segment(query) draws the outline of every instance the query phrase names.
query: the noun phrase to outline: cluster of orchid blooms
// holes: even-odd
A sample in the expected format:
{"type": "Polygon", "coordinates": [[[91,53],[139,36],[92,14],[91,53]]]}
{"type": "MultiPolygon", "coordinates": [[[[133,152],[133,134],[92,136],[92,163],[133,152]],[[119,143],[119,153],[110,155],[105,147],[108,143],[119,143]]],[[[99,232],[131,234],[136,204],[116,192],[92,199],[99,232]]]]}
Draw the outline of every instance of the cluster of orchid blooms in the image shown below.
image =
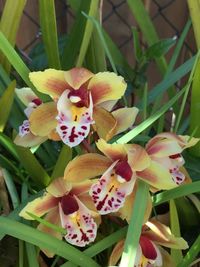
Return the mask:
{"type": "MultiPolygon", "coordinates": [[[[183,166],[184,160],[181,154],[185,148],[195,145],[198,140],[187,136],[178,136],[172,133],[161,133],[150,139],[144,148],[137,144],[109,144],[108,141],[114,136],[125,131],[132,126],[139,110],[134,107],[116,109],[112,111],[117,101],[125,94],[126,84],[122,77],[110,72],[102,72],[95,74],[84,68],[74,68],[68,71],[49,69],[42,72],[30,72],[30,80],[38,91],[49,95],[53,101],[43,103],[29,88],[16,89],[17,95],[26,106],[25,113],[27,118],[19,128],[19,133],[14,140],[17,145],[28,147],[36,146],[49,139],[56,141],[62,140],[65,144],[71,147],[77,146],[82,142],[92,142],[96,139],[96,145],[98,152],[84,154],[76,157],[67,164],[63,176],[53,180],[46,189],[42,197],[37,198],[27,204],[19,215],[29,220],[33,219],[28,212],[34,214],[39,217],[44,216],[44,220],[65,228],[67,232],[65,236],[66,241],[77,246],[84,247],[95,240],[102,215],[111,214],[121,218],[129,223],[137,185],[137,180],[141,179],[150,185],[150,192],[170,189],[187,182],[189,178],[183,166]]],[[[158,245],[172,248],[187,249],[187,243],[181,238],[174,237],[167,226],[153,219],[149,219],[152,207],[150,194],[145,216],[144,224],[138,248],[135,266],[163,266],[163,261],[170,262],[169,254],[158,245]]],[[[110,265],[116,265],[120,258],[123,249],[124,241],[122,240],[115,247],[110,258],[110,265]]],[[[40,223],[37,228],[60,239],[64,238],[61,233],[40,223]]],[[[50,258],[54,255],[48,251],[44,251],[50,258]]]]}

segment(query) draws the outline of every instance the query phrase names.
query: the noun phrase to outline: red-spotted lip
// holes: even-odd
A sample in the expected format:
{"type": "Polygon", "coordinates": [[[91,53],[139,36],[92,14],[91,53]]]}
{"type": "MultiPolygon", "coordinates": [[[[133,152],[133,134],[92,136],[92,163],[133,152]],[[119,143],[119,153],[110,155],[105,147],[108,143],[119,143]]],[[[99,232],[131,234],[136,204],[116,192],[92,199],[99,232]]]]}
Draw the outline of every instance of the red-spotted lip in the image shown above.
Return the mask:
{"type": "Polygon", "coordinates": [[[115,173],[125,179],[127,182],[130,181],[133,173],[131,168],[127,161],[123,160],[125,161],[119,161],[116,165],[114,169],[115,169],[115,173]]]}
{"type": "Polygon", "coordinates": [[[86,86],[81,86],[80,88],[76,90],[74,89],[70,90],[69,94],[68,95],[69,100],[71,98],[69,97],[75,96],[80,98],[81,100],[76,103],[72,103],[76,106],[79,107],[87,107],[88,109],[89,105],[89,93],[87,89],[87,88],[84,87],[86,86]]]}
{"type": "Polygon", "coordinates": [[[142,250],[142,254],[148,259],[155,260],[157,257],[157,253],[155,248],[152,243],[147,237],[143,236],[141,236],[139,242],[142,250]]]}
{"type": "Polygon", "coordinates": [[[63,211],[65,215],[68,215],[73,213],[77,211],[79,208],[78,204],[76,200],[72,195],[68,194],[68,195],[63,196],[60,201],[61,202],[61,206],[63,211]]]}

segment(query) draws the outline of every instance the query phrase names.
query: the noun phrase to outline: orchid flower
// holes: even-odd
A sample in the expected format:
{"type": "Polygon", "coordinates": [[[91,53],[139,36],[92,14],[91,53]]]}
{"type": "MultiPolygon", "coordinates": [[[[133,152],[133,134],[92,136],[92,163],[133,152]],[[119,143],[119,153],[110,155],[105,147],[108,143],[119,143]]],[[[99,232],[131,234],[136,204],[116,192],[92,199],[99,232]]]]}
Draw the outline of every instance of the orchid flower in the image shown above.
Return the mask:
{"type": "MultiPolygon", "coordinates": [[[[28,220],[34,220],[27,212],[29,212],[39,217],[45,215],[44,219],[49,222],[56,225],[61,226],[67,230],[67,234],[65,236],[66,241],[74,245],[78,246],[83,247],[90,243],[94,241],[96,237],[97,228],[97,224],[100,218],[98,214],[95,212],[95,208],[92,201],[88,196],[88,192],[90,187],[91,187],[92,181],[86,180],[80,183],[72,183],[66,180],[62,177],[54,180],[46,189],[46,191],[42,197],[37,198],[31,202],[28,203],[19,215],[24,218],[28,220]],[[95,219],[97,222],[96,224],[95,219]]],[[[59,239],[63,239],[61,233],[57,232],[43,224],[39,224],[38,229],[42,231],[51,234],[59,239]]],[[[44,252],[49,256],[53,256],[50,252],[46,251],[44,252]]]]}
{"type": "MultiPolygon", "coordinates": [[[[175,267],[172,259],[168,253],[160,246],[164,246],[168,248],[179,249],[187,249],[188,247],[187,242],[183,238],[179,237],[175,237],[167,226],[159,222],[154,219],[150,219],[143,227],[138,246],[137,251],[134,267],[159,267],[163,266],[168,267],[175,267]]],[[[120,240],[114,248],[111,254],[109,261],[109,265],[112,266],[116,265],[120,258],[123,252],[124,246],[124,240],[120,240]]]]}
{"type": "MultiPolygon", "coordinates": [[[[150,157],[145,150],[141,146],[134,144],[110,144],[106,143],[102,138],[96,144],[98,149],[106,156],[110,159],[112,163],[97,182],[93,184],[89,192],[99,213],[103,215],[111,212],[115,212],[124,206],[125,199],[132,193],[137,177],[142,179],[149,184],[158,189],[169,189],[175,187],[174,183],[169,175],[167,170],[162,172],[159,168],[152,167],[152,161],[150,157]],[[144,175],[147,169],[151,169],[151,175],[144,175]]],[[[131,206],[130,205],[126,203],[126,206],[131,206]]],[[[130,203],[132,203],[130,196],[130,203]]],[[[122,211],[126,213],[128,212],[122,211]]]]}
{"type": "MultiPolygon", "coordinates": [[[[184,182],[185,178],[185,173],[182,169],[184,164],[184,160],[181,154],[183,150],[194,145],[200,140],[196,138],[191,138],[191,140],[189,136],[182,136],[167,132],[159,134],[154,137],[148,142],[146,146],[146,150],[151,159],[151,165],[146,169],[139,174],[141,178],[145,178],[153,176],[153,171],[157,168],[160,172],[160,178],[164,179],[172,180],[174,184],[174,187],[184,182]],[[163,176],[165,172],[165,178],[163,176]]],[[[151,183],[153,187],[154,185],[151,183]]]]}
{"type": "Polygon", "coordinates": [[[104,137],[108,140],[115,134],[122,132],[133,124],[138,111],[136,108],[129,108],[121,109],[112,113],[108,111],[100,105],[106,106],[108,102],[120,99],[123,95],[126,89],[126,84],[123,78],[111,72],[100,72],[95,74],[84,68],[74,68],[67,71],[48,69],[42,72],[33,72],[29,74],[30,79],[37,89],[37,90],[50,96],[53,100],[52,102],[44,103],[37,108],[30,116],[30,126],[33,133],[39,136],[48,136],[51,131],[56,129],[57,137],[70,147],[73,147],[81,143],[88,135],[90,131],[90,126],[95,123],[94,128],[100,136],[104,137]],[[122,120],[123,114],[129,115],[124,121],[122,120]]]}
{"type": "Polygon", "coordinates": [[[136,179],[136,172],[145,169],[149,164],[150,159],[144,149],[138,145],[125,145],[115,144],[111,145],[106,143],[102,138],[97,143],[97,147],[106,155],[103,156],[93,153],[86,154],[76,158],[69,163],[65,171],[65,176],[68,180],[71,175],[75,179],[95,178],[97,176],[102,175],[100,179],[96,182],[94,182],[89,192],[94,202],[97,211],[102,215],[118,211],[123,206],[125,199],[133,190],[136,179]],[[75,170],[75,166],[79,165],[80,160],[83,162],[83,158],[88,158],[84,162],[86,166],[80,165],[79,170],[75,170]]]}
{"type": "Polygon", "coordinates": [[[22,125],[19,126],[19,132],[14,141],[16,143],[15,144],[26,147],[28,146],[31,147],[38,145],[43,142],[48,138],[44,136],[45,137],[36,136],[31,132],[29,118],[34,109],[35,109],[42,104],[42,102],[33,92],[30,88],[22,88],[20,89],[16,89],[15,91],[18,97],[21,101],[26,107],[24,111],[25,115],[26,115],[27,119],[23,121],[22,125]]]}

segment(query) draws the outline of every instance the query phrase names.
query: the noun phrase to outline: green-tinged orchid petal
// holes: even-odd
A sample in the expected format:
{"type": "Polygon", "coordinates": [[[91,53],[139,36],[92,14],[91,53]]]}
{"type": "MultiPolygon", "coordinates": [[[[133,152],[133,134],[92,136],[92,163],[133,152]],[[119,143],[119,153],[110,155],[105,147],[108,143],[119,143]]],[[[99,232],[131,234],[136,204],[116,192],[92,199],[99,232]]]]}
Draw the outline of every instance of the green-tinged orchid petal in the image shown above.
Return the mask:
{"type": "Polygon", "coordinates": [[[116,266],[120,259],[123,252],[125,240],[123,240],[125,239],[121,240],[117,243],[112,251],[112,252],[109,258],[108,266],[116,266]]]}
{"type": "Polygon", "coordinates": [[[62,177],[54,179],[51,183],[46,189],[46,191],[52,195],[52,196],[57,197],[61,197],[68,193],[69,193],[72,188],[72,184],[67,182],[62,178],[64,177],[62,177]]]}
{"type": "MultiPolygon", "coordinates": [[[[48,213],[44,218],[44,220],[52,224],[59,226],[61,226],[61,223],[59,213],[58,207],[56,207],[49,211],[48,213]]],[[[55,237],[60,240],[62,240],[62,234],[59,232],[41,223],[40,223],[37,228],[39,230],[55,237]]],[[[42,250],[47,256],[47,257],[51,258],[56,254],[52,252],[47,250],[42,249],[42,250]]]]}
{"type": "Polygon", "coordinates": [[[184,239],[180,237],[176,237],[171,233],[170,228],[159,222],[154,219],[152,219],[145,224],[148,226],[149,230],[145,231],[144,232],[143,234],[151,240],[155,242],[160,245],[171,248],[178,249],[186,249],[188,248],[188,244],[187,243],[184,239]]]}
{"type": "Polygon", "coordinates": [[[29,77],[31,81],[37,89],[37,90],[41,92],[49,95],[54,98],[58,98],[62,93],[64,91],[67,89],[70,89],[70,85],[68,85],[66,81],[64,76],[65,72],[60,70],[50,69],[46,69],[45,71],[31,72],[29,75],[29,77]]]}
{"type": "Polygon", "coordinates": [[[54,208],[58,205],[59,199],[55,197],[48,193],[46,193],[41,197],[37,198],[26,205],[19,214],[22,217],[28,220],[34,220],[32,217],[27,214],[27,212],[31,213],[39,217],[43,216],[45,214],[54,208]]]}
{"type": "Polygon", "coordinates": [[[105,155],[113,161],[120,160],[124,160],[126,158],[127,154],[125,148],[125,146],[121,144],[109,144],[105,141],[103,139],[99,139],[96,143],[98,149],[105,155]]]}
{"type": "Polygon", "coordinates": [[[73,68],[68,71],[64,72],[64,76],[67,83],[74,89],[78,89],[86,82],[91,78],[95,75],[94,74],[88,70],[84,68],[80,68],[76,67],[77,68],[73,68]]]}
{"type": "MultiPolygon", "coordinates": [[[[135,197],[137,190],[137,183],[136,183],[132,192],[129,196],[127,196],[123,207],[118,210],[117,215],[123,219],[125,219],[129,224],[131,217],[132,211],[135,199],[135,197]]],[[[152,211],[152,200],[150,194],[149,195],[149,199],[147,203],[147,206],[145,212],[143,223],[146,223],[148,221],[152,211]]]]}
{"type": "Polygon", "coordinates": [[[47,140],[47,137],[42,137],[33,135],[30,131],[28,134],[27,132],[27,134],[23,136],[17,135],[14,140],[14,143],[19,146],[26,147],[33,147],[39,145],[47,140]]]}
{"type": "Polygon", "coordinates": [[[106,140],[107,141],[113,137],[115,135],[117,122],[114,117],[111,113],[104,109],[99,107],[95,107],[94,110],[93,116],[95,123],[95,127],[94,127],[100,138],[102,138],[106,140]]]}
{"type": "Polygon", "coordinates": [[[30,89],[32,88],[25,87],[23,88],[17,89],[16,87],[15,92],[17,96],[25,106],[28,106],[29,103],[33,101],[33,100],[38,98],[35,93],[30,89]]]}
{"type": "Polygon", "coordinates": [[[159,246],[158,247],[160,251],[162,256],[162,260],[163,262],[162,267],[176,267],[176,266],[171,256],[166,250],[159,246]]]}
{"type": "Polygon", "coordinates": [[[136,107],[133,107],[129,108],[121,108],[116,110],[112,112],[113,117],[116,119],[117,123],[115,131],[115,135],[121,133],[125,131],[133,125],[135,121],[137,115],[139,111],[136,107]]]}
{"type": "Polygon", "coordinates": [[[99,72],[93,76],[89,82],[88,87],[89,90],[91,90],[92,97],[94,105],[110,100],[115,100],[119,99],[124,95],[127,85],[124,80],[122,76],[118,76],[114,73],[110,72],[99,72]]]}
{"type": "Polygon", "coordinates": [[[53,102],[48,102],[50,103],[46,103],[42,104],[35,109],[31,114],[29,119],[30,123],[30,129],[33,134],[40,136],[48,136],[51,132],[52,130],[56,128],[57,123],[56,119],[57,113],[56,104],[53,102]]]}
{"type": "Polygon", "coordinates": [[[184,143],[183,148],[184,149],[194,146],[199,142],[200,138],[191,137],[186,135],[185,136],[179,135],[179,139],[180,137],[183,142],[184,143]]]}
{"type": "Polygon", "coordinates": [[[141,171],[150,166],[151,159],[150,158],[145,150],[145,149],[138,145],[134,144],[125,144],[124,147],[126,151],[128,159],[128,162],[131,167],[134,171],[141,171]]]}
{"type": "Polygon", "coordinates": [[[177,184],[173,181],[172,176],[168,170],[160,164],[155,161],[151,160],[150,164],[151,165],[142,171],[138,171],[137,173],[137,177],[140,178],[152,186],[158,189],[162,190],[167,189],[171,189],[177,186],[177,184]]]}
{"type": "Polygon", "coordinates": [[[104,156],[94,153],[89,153],[87,154],[78,156],[76,158],[69,162],[65,170],[64,175],[64,179],[69,182],[81,182],[86,180],[103,174],[105,171],[112,163],[109,159],[104,156]]]}

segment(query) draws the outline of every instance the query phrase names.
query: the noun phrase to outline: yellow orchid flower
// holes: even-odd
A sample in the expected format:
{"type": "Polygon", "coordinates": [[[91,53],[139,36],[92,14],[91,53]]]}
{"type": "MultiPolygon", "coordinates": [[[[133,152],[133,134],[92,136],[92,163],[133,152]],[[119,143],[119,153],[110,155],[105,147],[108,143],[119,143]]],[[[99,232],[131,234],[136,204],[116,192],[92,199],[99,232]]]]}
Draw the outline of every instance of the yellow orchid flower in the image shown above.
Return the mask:
{"type": "MultiPolygon", "coordinates": [[[[99,223],[100,217],[95,210],[95,208],[91,199],[88,194],[92,181],[86,180],[80,183],[72,183],[66,180],[62,177],[54,180],[46,189],[46,191],[42,197],[37,198],[26,205],[19,215],[24,218],[28,220],[34,220],[27,212],[29,212],[39,217],[45,215],[44,219],[49,222],[56,225],[61,226],[67,230],[67,234],[65,236],[66,241],[74,245],[78,246],[83,247],[95,240],[97,231],[97,223],[99,223]]],[[[57,232],[43,224],[39,224],[38,229],[44,232],[46,232],[58,238],[58,239],[62,239],[61,233],[57,232]]],[[[50,252],[44,251],[49,257],[53,256],[50,252]]]]}
{"type": "MultiPolygon", "coordinates": [[[[140,178],[145,179],[149,177],[153,177],[156,170],[160,173],[160,179],[167,181],[171,181],[172,185],[172,188],[179,185],[184,182],[185,178],[185,172],[181,170],[184,164],[184,160],[181,154],[183,150],[194,145],[200,140],[196,138],[191,138],[191,140],[189,136],[183,136],[177,135],[173,133],[166,132],[157,135],[148,142],[146,146],[146,150],[151,159],[151,165],[146,169],[138,174],[140,178]]],[[[150,184],[155,187],[159,188],[154,185],[152,180],[150,184]]]]}
{"type": "Polygon", "coordinates": [[[65,171],[65,178],[74,180],[79,179],[83,180],[87,178],[93,178],[97,176],[102,175],[98,181],[93,183],[89,192],[94,202],[96,209],[101,215],[113,212],[117,212],[124,204],[126,197],[132,193],[135,184],[137,171],[142,171],[149,165],[150,159],[145,150],[141,146],[133,144],[129,145],[114,144],[112,145],[108,144],[101,138],[97,143],[98,148],[105,156],[90,153],[76,158],[69,163],[65,171]]]}
{"type": "Polygon", "coordinates": [[[35,135],[42,136],[48,136],[51,131],[56,129],[56,131],[60,139],[66,144],[72,148],[82,142],[88,135],[90,130],[90,126],[95,123],[95,129],[100,136],[109,139],[114,135],[123,131],[132,125],[138,112],[138,108],[129,108],[121,109],[112,113],[105,109],[106,106],[110,106],[109,102],[118,100],[122,97],[126,89],[126,84],[123,78],[111,72],[100,72],[95,74],[84,68],[74,68],[67,71],[48,69],[42,72],[33,72],[29,74],[30,79],[37,89],[39,91],[49,95],[53,98],[54,102],[44,103],[37,108],[30,116],[30,124],[31,130],[35,135]],[[129,115],[123,122],[122,118],[125,113],[129,115]],[[130,111],[133,115],[130,116],[130,111]]]}
{"type": "Polygon", "coordinates": [[[26,115],[27,119],[23,121],[22,125],[19,126],[19,132],[14,141],[15,144],[26,147],[28,146],[31,147],[38,145],[47,140],[47,137],[43,137],[34,135],[31,131],[30,129],[30,125],[29,118],[34,109],[35,109],[42,104],[42,102],[33,92],[30,88],[20,88],[22,89],[17,89],[15,90],[16,94],[21,101],[26,107],[24,111],[25,115],[26,115]]]}
{"type": "MultiPolygon", "coordinates": [[[[160,246],[164,246],[168,248],[181,249],[187,249],[188,247],[187,243],[184,239],[180,237],[176,237],[171,233],[170,228],[154,219],[150,219],[143,227],[138,246],[137,251],[134,267],[159,267],[163,266],[168,267],[176,267],[172,259],[168,253],[160,246]]],[[[112,252],[109,261],[109,266],[116,266],[120,259],[124,248],[124,244],[125,240],[122,240],[117,243],[112,252]]]]}

